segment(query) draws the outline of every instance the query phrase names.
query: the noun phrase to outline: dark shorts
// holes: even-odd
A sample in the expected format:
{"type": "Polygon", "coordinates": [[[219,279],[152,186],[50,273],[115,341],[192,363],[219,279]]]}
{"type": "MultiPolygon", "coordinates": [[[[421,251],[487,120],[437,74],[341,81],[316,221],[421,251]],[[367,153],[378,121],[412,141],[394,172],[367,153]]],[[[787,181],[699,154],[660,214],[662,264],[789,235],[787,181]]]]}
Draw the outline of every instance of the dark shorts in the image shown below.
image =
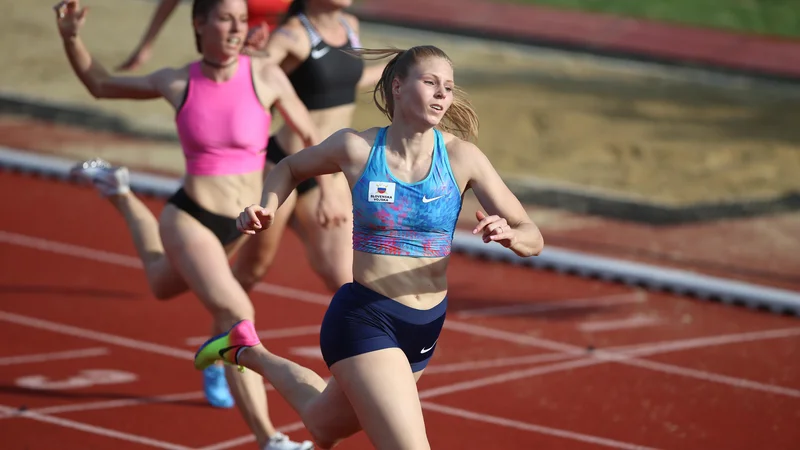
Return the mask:
{"type": "MultiPolygon", "coordinates": [[[[287,155],[274,136],[271,136],[268,142],[266,157],[267,161],[277,165],[280,161],[286,157],[287,155]]],[[[310,178],[303,181],[296,187],[299,197],[318,186],[318,184],[314,178],[310,178]]]]}
{"type": "Polygon", "coordinates": [[[418,372],[426,367],[432,356],[445,320],[447,301],[447,296],[436,306],[428,310],[419,310],[406,306],[380,294],[356,282],[344,284],[333,297],[322,322],[320,333],[320,346],[323,357],[328,367],[341,360],[361,354],[387,348],[399,348],[405,353],[413,372],[418,372]]]}
{"type": "Polygon", "coordinates": [[[237,228],[236,219],[215,214],[206,210],[189,197],[183,188],[181,188],[167,200],[171,203],[196,219],[213,233],[219,240],[222,245],[225,246],[243,235],[237,228]]]}

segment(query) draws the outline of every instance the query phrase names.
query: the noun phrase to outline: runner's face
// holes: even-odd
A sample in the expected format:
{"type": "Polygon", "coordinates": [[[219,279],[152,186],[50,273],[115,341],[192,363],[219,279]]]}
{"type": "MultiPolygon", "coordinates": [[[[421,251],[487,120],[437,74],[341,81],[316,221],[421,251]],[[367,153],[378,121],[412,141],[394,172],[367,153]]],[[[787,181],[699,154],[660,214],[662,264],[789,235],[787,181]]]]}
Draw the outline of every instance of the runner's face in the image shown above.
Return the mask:
{"type": "Polygon", "coordinates": [[[396,104],[400,106],[403,116],[415,120],[421,120],[432,127],[438,125],[453,102],[454,75],[452,67],[448,61],[442,58],[430,57],[419,61],[411,67],[405,80],[401,82],[395,78],[393,88],[396,104]]]}
{"type": "Polygon", "coordinates": [[[206,21],[197,23],[196,28],[201,35],[203,54],[208,56],[223,57],[231,57],[239,54],[247,37],[248,27],[247,22],[248,18],[246,0],[221,0],[210,13],[206,21]]]}

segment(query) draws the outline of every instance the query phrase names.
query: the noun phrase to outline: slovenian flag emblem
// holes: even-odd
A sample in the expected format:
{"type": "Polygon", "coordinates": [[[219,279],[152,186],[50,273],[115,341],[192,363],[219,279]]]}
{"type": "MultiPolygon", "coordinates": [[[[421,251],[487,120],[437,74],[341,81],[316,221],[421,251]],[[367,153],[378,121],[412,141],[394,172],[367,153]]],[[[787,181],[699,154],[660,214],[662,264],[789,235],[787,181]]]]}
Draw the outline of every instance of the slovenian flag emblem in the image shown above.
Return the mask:
{"type": "Polygon", "coordinates": [[[385,193],[387,189],[386,186],[377,186],[377,191],[379,194],[383,194],[385,193]]]}

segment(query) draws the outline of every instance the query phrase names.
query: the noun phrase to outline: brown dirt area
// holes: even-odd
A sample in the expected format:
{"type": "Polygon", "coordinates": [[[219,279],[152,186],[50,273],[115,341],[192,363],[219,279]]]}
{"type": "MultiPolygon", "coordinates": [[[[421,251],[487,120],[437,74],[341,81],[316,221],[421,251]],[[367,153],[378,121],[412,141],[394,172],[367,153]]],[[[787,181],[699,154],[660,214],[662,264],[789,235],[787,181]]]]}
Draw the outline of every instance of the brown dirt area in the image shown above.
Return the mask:
{"type": "MultiPolygon", "coordinates": [[[[757,82],[700,83],[682,71],[666,71],[635,65],[600,64],[595,58],[541,52],[505,45],[417,32],[405,32],[364,24],[362,41],[366,47],[401,46],[432,42],[446,50],[457,64],[457,81],[467,90],[482,120],[479,144],[504,176],[575,187],[672,204],[766,198],[800,190],[800,133],[794,126],[800,117],[796,104],[800,88],[777,89],[757,82]]],[[[55,28],[51,0],[27,0],[23,2],[6,2],[0,24],[10,38],[3,41],[6,64],[0,77],[4,91],[39,100],[91,107],[126,118],[136,128],[173,133],[173,113],[164,101],[95,101],[83,88],[69,68],[55,28]]],[[[91,0],[83,3],[91,8],[83,35],[95,58],[111,69],[124,59],[143,31],[155,3],[142,1],[91,0]]],[[[182,4],[164,28],[146,72],[165,65],[179,65],[196,58],[189,26],[189,4],[182,4]]],[[[361,94],[354,127],[361,128],[386,122],[372,105],[369,93],[361,94]]],[[[181,167],[180,150],[166,151],[166,143],[155,160],[170,167],[181,167]]],[[[96,144],[93,148],[73,149],[75,156],[102,151],[96,144]]],[[[102,150],[105,156],[115,161],[113,148],[102,150]]]]}

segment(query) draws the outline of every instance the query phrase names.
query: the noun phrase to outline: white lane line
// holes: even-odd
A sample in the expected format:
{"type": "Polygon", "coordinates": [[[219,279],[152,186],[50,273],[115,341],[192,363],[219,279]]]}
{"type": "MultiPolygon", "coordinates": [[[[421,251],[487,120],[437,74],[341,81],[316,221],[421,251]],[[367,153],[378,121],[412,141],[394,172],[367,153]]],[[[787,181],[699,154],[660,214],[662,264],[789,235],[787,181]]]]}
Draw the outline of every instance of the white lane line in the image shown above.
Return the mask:
{"type": "Polygon", "coordinates": [[[25,411],[21,412],[13,408],[4,405],[0,405],[0,412],[14,415],[14,417],[28,419],[44,423],[47,423],[65,428],[81,431],[88,433],[131,442],[152,447],[170,450],[191,450],[190,448],[172,443],[149,438],[133,434],[118,431],[58,417],[55,417],[30,411],[25,411]]]}
{"type": "Polygon", "coordinates": [[[3,321],[40,329],[57,333],[69,335],[115,345],[186,360],[193,360],[195,356],[193,352],[144,341],[96,331],[31,317],[4,311],[0,311],[0,321],[3,321]]]}
{"type": "Polygon", "coordinates": [[[106,355],[110,352],[106,347],[94,347],[92,348],[46,353],[22,355],[18,356],[4,357],[0,358],[0,366],[6,366],[23,364],[47,362],[83,358],[106,355]]]}
{"type": "Polygon", "coordinates": [[[568,299],[548,302],[529,304],[531,303],[480,308],[457,311],[456,316],[460,318],[515,315],[516,316],[537,314],[547,312],[578,309],[593,308],[601,308],[613,306],[638,303],[642,303],[646,301],[646,293],[642,292],[617,294],[591,298],[568,299]]]}
{"type": "Polygon", "coordinates": [[[651,316],[637,314],[625,318],[612,320],[597,320],[581,322],[576,326],[579,331],[586,332],[599,332],[623,330],[655,326],[662,322],[659,318],[651,316]]]}
{"type": "Polygon", "coordinates": [[[586,434],[509,419],[470,411],[464,409],[447,406],[426,401],[422,401],[423,408],[429,410],[448,415],[495,425],[543,434],[612,448],[627,450],[654,450],[653,448],[609,439],[586,434]]]}

